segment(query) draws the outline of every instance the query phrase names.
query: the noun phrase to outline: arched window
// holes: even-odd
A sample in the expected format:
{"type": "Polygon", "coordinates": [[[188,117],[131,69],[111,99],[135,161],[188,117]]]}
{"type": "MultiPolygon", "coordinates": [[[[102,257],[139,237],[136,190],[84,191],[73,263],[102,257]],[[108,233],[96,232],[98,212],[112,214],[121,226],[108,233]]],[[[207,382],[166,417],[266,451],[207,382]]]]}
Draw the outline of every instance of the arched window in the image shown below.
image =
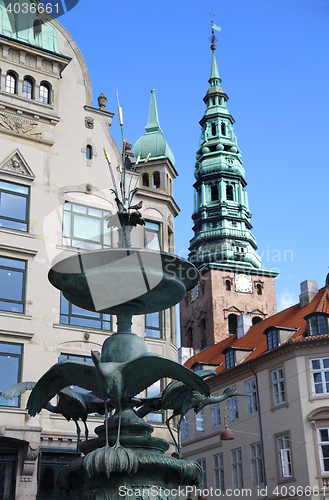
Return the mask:
{"type": "Polygon", "coordinates": [[[92,145],[88,144],[86,147],[86,157],[89,161],[90,160],[93,158],[93,149],[92,145]]]}
{"type": "Polygon", "coordinates": [[[226,288],[227,291],[231,291],[231,282],[230,280],[226,280],[225,284],[226,288]]]}
{"type": "Polygon", "coordinates": [[[256,288],[257,292],[257,295],[262,295],[262,288],[261,284],[257,284],[256,288]]]}
{"type": "Polygon", "coordinates": [[[160,172],[156,171],[153,174],[153,182],[154,188],[160,188],[160,172]]]}
{"type": "Polygon", "coordinates": [[[252,325],[255,325],[264,320],[261,317],[257,316],[256,316],[252,318],[252,325]]]}
{"type": "Polygon", "coordinates": [[[233,189],[232,185],[227,185],[226,190],[226,199],[230,201],[233,201],[234,200],[233,193],[233,189]]]}
{"type": "Polygon", "coordinates": [[[200,324],[201,342],[201,349],[203,349],[207,347],[207,343],[206,326],[206,322],[204,318],[202,318],[200,324]]]}
{"type": "Polygon", "coordinates": [[[28,77],[25,77],[23,81],[23,97],[30,99],[33,99],[34,97],[34,83],[32,79],[28,77]]]}
{"type": "Polygon", "coordinates": [[[50,85],[46,82],[41,82],[39,92],[39,99],[41,103],[50,104],[50,94],[51,96],[50,85]]]}
{"type": "Polygon", "coordinates": [[[228,321],[229,335],[233,335],[236,334],[237,330],[237,315],[235,314],[230,314],[228,317],[228,321]]]}
{"type": "Polygon", "coordinates": [[[14,72],[8,71],[6,77],[5,87],[5,91],[12,94],[17,94],[17,76],[14,72]]]}
{"type": "Polygon", "coordinates": [[[211,126],[212,130],[212,135],[215,136],[216,134],[216,124],[214,123],[213,122],[211,126]]]}
{"type": "Polygon", "coordinates": [[[143,173],[142,176],[142,182],[143,186],[149,187],[149,174],[147,173],[143,173]]]}
{"type": "Polygon", "coordinates": [[[221,131],[222,135],[224,135],[225,137],[226,133],[226,127],[225,123],[222,123],[221,126],[221,131]]]}
{"type": "Polygon", "coordinates": [[[212,187],[211,185],[211,201],[217,201],[218,199],[218,187],[217,185],[213,185],[212,187]]]}

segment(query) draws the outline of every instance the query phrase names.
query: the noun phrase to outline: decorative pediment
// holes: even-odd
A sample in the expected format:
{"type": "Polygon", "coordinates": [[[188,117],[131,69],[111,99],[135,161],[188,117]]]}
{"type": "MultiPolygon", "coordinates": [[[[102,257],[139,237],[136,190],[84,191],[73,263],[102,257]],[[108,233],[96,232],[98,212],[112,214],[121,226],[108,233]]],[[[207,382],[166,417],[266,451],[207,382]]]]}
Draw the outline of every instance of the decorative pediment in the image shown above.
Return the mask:
{"type": "Polygon", "coordinates": [[[24,158],[18,148],[13,153],[2,162],[0,166],[0,172],[4,172],[11,175],[31,180],[34,180],[35,176],[33,172],[24,158]]]}
{"type": "Polygon", "coordinates": [[[260,310],[259,309],[255,309],[251,311],[248,311],[247,313],[248,315],[255,316],[261,316],[265,318],[266,316],[266,314],[260,310]]]}
{"type": "Polygon", "coordinates": [[[231,308],[224,309],[224,316],[226,320],[230,314],[236,314],[238,316],[243,313],[243,310],[239,310],[237,307],[233,306],[229,307],[231,308]]]}

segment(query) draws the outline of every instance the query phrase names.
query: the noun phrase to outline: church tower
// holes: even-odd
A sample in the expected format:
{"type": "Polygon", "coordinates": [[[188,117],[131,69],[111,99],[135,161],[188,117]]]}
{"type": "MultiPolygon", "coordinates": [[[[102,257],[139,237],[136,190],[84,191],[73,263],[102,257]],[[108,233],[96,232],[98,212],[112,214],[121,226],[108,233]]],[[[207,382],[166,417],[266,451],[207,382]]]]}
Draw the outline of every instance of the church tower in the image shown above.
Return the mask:
{"type": "Polygon", "coordinates": [[[202,129],[199,148],[197,152],[195,170],[193,226],[194,236],[190,242],[190,253],[189,258],[199,270],[202,277],[198,285],[186,295],[180,306],[181,330],[181,345],[197,352],[233,334],[243,335],[251,325],[276,312],[274,280],[276,273],[260,269],[261,259],[257,253],[257,242],[251,231],[251,214],[248,204],[245,176],[241,155],[233,128],[234,120],[227,108],[228,97],[222,88],[215,55],[216,50],[214,29],[220,29],[212,23],[211,49],[212,53],[211,75],[209,81],[210,86],[204,98],[206,110],[200,122],[202,129]]]}

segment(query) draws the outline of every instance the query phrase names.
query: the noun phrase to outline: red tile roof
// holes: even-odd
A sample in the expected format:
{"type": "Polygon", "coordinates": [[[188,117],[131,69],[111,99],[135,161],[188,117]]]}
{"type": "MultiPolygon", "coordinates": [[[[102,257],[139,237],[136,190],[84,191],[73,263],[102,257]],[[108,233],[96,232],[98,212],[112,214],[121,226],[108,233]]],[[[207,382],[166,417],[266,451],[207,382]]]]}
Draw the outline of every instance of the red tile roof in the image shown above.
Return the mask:
{"type": "MultiPolygon", "coordinates": [[[[289,341],[297,342],[306,340],[307,324],[304,318],[307,315],[314,312],[320,312],[329,314],[329,286],[325,286],[324,288],[320,289],[311,302],[301,308],[299,303],[272,316],[252,326],[244,336],[238,339],[236,334],[202,351],[188,360],[184,366],[191,367],[195,362],[210,364],[220,365],[216,370],[217,375],[225,370],[225,356],[222,352],[228,347],[242,348],[252,350],[244,361],[250,361],[267,352],[267,339],[263,332],[271,326],[296,329],[289,341]]],[[[309,337],[310,341],[315,337],[309,337]]]]}

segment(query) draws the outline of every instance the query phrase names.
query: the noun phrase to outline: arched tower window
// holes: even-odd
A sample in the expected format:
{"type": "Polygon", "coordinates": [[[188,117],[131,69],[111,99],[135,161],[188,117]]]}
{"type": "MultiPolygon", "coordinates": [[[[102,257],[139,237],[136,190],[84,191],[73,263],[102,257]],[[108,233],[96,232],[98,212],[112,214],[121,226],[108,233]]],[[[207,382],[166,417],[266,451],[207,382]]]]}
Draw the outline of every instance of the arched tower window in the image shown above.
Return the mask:
{"type": "Polygon", "coordinates": [[[89,161],[90,160],[93,158],[93,149],[92,145],[88,144],[86,147],[86,157],[89,161]]]}
{"type": "Polygon", "coordinates": [[[25,77],[23,81],[23,97],[30,99],[33,99],[34,97],[34,83],[32,79],[28,77],[25,77]]]}
{"type": "Polygon", "coordinates": [[[233,186],[231,185],[227,185],[226,190],[226,198],[227,200],[232,201],[234,200],[233,193],[233,186]]]}
{"type": "Polygon", "coordinates": [[[41,82],[39,92],[39,99],[41,103],[50,104],[51,88],[49,83],[47,82],[41,82]]]}
{"type": "Polygon", "coordinates": [[[12,94],[17,94],[17,76],[14,72],[10,71],[8,71],[6,76],[5,87],[5,91],[12,94]]]}
{"type": "Polygon", "coordinates": [[[261,284],[257,284],[256,288],[257,292],[257,295],[262,295],[262,288],[261,284]]]}
{"type": "Polygon", "coordinates": [[[216,124],[214,123],[211,124],[212,131],[212,135],[215,136],[216,134],[216,124]]]}
{"type": "Polygon", "coordinates": [[[160,188],[160,172],[156,171],[153,174],[153,182],[154,188],[160,188]]]}
{"type": "Polygon", "coordinates": [[[228,317],[228,321],[229,335],[233,335],[236,334],[237,330],[237,315],[235,314],[230,314],[228,317]]]}
{"type": "Polygon", "coordinates": [[[201,349],[203,349],[207,347],[207,343],[206,326],[206,322],[204,318],[202,318],[200,324],[201,342],[201,349]]]}
{"type": "Polygon", "coordinates": [[[225,285],[227,291],[231,291],[231,282],[230,280],[226,280],[225,285]]]}
{"type": "Polygon", "coordinates": [[[252,318],[252,325],[255,325],[264,320],[261,317],[257,316],[256,316],[252,318]]]}
{"type": "Polygon", "coordinates": [[[147,173],[143,173],[142,176],[142,182],[143,186],[149,187],[149,174],[147,173]]]}
{"type": "Polygon", "coordinates": [[[191,327],[189,327],[187,331],[186,337],[187,343],[187,347],[193,347],[193,332],[191,327]]]}
{"type": "Polygon", "coordinates": [[[225,137],[226,133],[226,127],[225,123],[222,123],[221,126],[221,131],[222,135],[224,135],[225,137]]]}
{"type": "Polygon", "coordinates": [[[211,201],[217,201],[218,199],[218,186],[216,185],[212,185],[211,188],[211,201]]]}

